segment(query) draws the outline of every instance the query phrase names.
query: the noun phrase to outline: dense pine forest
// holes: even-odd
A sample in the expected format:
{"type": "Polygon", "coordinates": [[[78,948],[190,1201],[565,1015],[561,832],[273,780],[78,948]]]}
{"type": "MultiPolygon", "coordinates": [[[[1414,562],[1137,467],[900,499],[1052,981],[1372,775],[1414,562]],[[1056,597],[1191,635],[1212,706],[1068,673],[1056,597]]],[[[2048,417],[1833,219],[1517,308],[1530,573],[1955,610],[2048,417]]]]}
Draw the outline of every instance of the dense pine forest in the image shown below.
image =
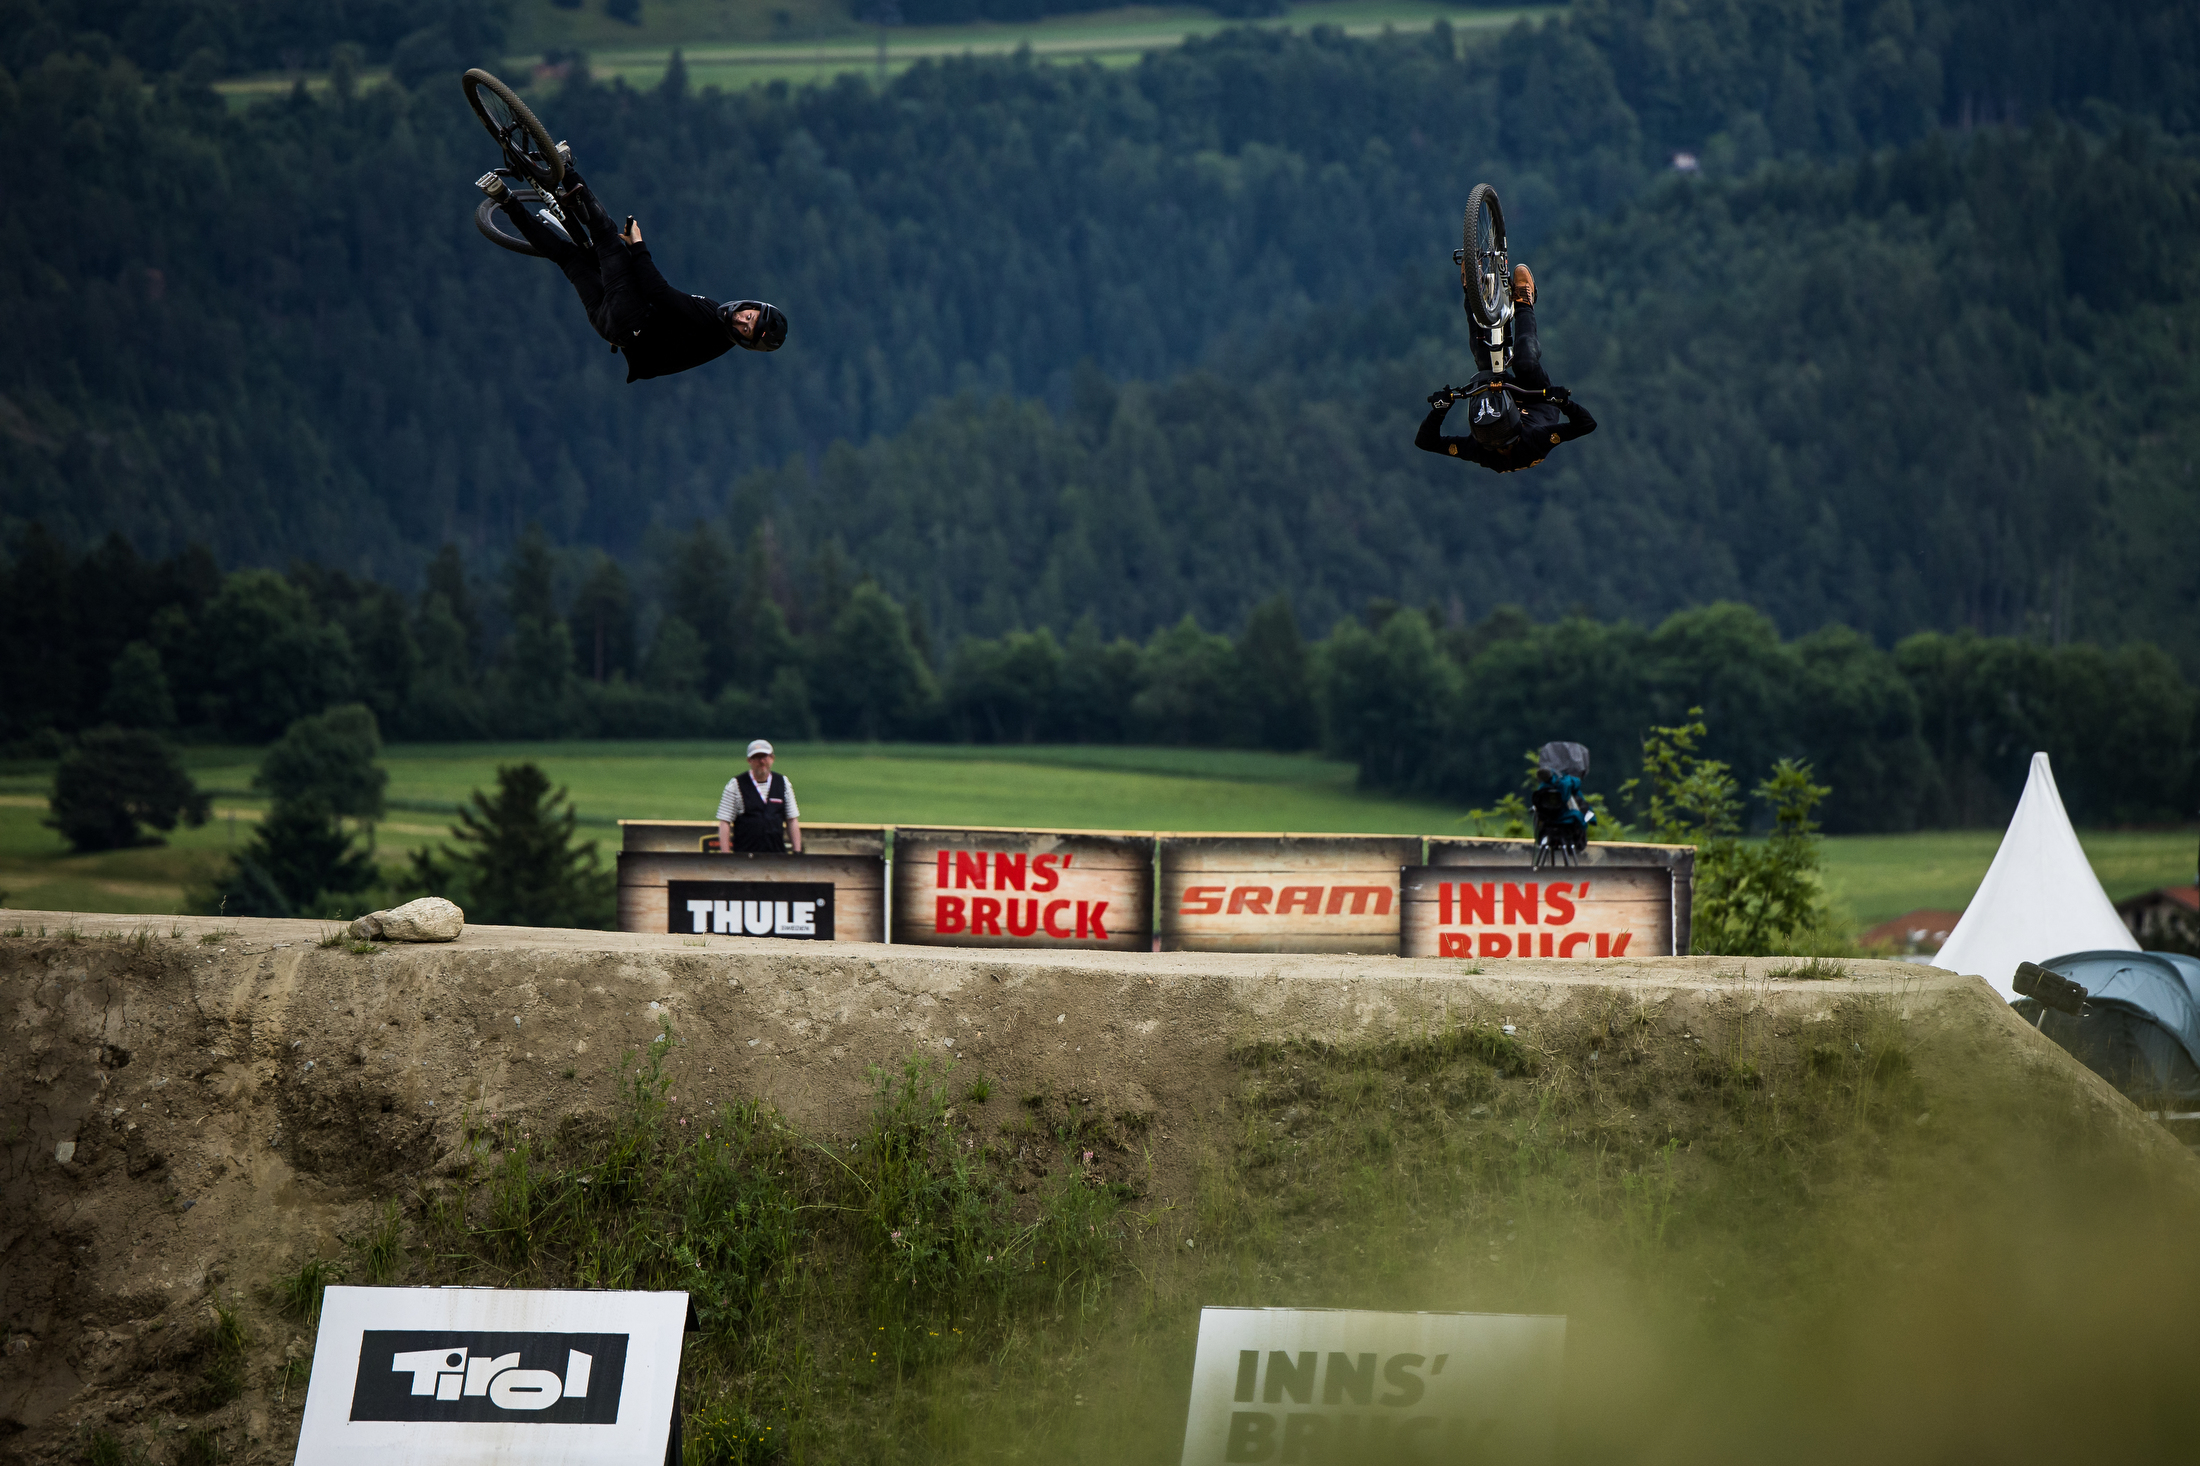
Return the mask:
{"type": "MultiPolygon", "coordinates": [[[[2171,3],[1741,0],[1709,8],[1593,0],[1490,41],[1234,31],[1115,70],[1014,60],[925,64],[894,80],[727,93],[544,80],[532,95],[614,208],[638,213],[675,283],[785,303],[795,323],[788,349],[628,388],[555,272],[477,238],[468,181],[493,160],[454,83],[458,66],[496,54],[508,7],[18,0],[0,9],[1,307],[18,345],[0,365],[0,534],[9,739],[121,716],[253,738],[333,699],[366,697],[395,737],[689,731],[769,717],[839,736],[1043,737],[1351,746],[1375,783],[1489,798],[1547,719],[1485,679],[1533,647],[1546,699],[1614,745],[1718,692],[1675,643],[1768,647],[1760,710],[1712,719],[1738,766],[1835,746],[1806,669],[1841,666],[1839,702],[1873,725],[1874,768],[1834,778],[1847,828],[1989,817],[2029,747],[2139,749],[2163,799],[2189,802],[2192,676],[2200,675],[2195,236],[2200,230],[2200,14],[2171,3]],[[1411,449],[1424,393],[1471,373],[1447,259],[1468,185],[1495,180],[1541,284],[1546,360],[1602,423],[1536,473],[1496,478],[1411,449]],[[1371,729],[1341,689],[1352,651],[1394,659],[1420,713],[1371,729]],[[227,70],[329,63],[335,86],[232,112],[207,85],[227,70]],[[1288,639],[1306,687],[1216,669],[1288,639]],[[128,558],[139,591],[82,591],[128,558]],[[1185,693],[1194,667],[1253,691],[1185,693]]],[[[2107,782],[2091,812],[2140,817],[2107,782]]]]}

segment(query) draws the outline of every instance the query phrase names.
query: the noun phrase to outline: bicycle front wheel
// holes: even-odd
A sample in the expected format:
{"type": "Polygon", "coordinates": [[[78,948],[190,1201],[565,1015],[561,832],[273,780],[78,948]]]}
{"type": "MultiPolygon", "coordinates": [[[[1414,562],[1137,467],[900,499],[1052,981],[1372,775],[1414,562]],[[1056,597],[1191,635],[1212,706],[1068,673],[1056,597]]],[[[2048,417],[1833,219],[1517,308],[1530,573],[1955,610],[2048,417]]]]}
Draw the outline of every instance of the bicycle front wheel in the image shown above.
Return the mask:
{"type": "Polygon", "coordinates": [[[1503,215],[1496,189],[1486,183],[1473,187],[1465,210],[1463,228],[1463,257],[1469,274],[1466,283],[1470,313],[1479,325],[1494,326],[1503,320],[1511,286],[1503,215]]]}
{"type": "Polygon", "coordinates": [[[475,67],[465,72],[462,83],[468,103],[484,127],[497,142],[514,168],[548,187],[561,183],[566,167],[547,129],[509,86],[487,71],[475,67]]]}

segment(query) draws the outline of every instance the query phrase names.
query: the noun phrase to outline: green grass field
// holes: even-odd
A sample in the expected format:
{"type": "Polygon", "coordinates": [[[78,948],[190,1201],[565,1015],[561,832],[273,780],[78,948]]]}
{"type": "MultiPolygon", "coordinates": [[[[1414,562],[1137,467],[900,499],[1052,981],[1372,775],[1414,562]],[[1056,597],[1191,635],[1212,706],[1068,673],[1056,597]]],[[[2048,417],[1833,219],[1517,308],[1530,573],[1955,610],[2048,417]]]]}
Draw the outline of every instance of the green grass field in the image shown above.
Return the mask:
{"type": "MultiPolygon", "coordinates": [[[[1360,795],[1351,764],[1310,757],[1238,751],[1076,746],[1035,747],[787,745],[779,761],[810,821],[1153,830],[1348,832],[1438,835],[1470,832],[1459,807],[1360,795]]],[[[584,826],[607,854],[616,847],[618,818],[711,818],[722,785],[739,767],[728,746],[706,742],[618,743],[396,745],[388,753],[390,812],[375,834],[385,861],[447,836],[451,814],[474,789],[493,785],[497,765],[531,759],[570,790],[584,826]]],[[[208,875],[249,832],[264,802],[249,791],[258,750],[213,747],[192,749],[186,759],[200,785],[214,794],[215,819],[199,830],[180,830],[163,846],[77,856],[42,822],[50,768],[22,765],[0,774],[0,902],[26,908],[165,914],[179,909],[184,885],[208,875]]],[[[1831,838],[1824,845],[1825,886],[1843,915],[1864,927],[1917,908],[1963,908],[1999,848],[1999,830],[1967,830],[1831,838]]],[[[2195,829],[2089,831],[2080,836],[2109,895],[2115,899],[2194,878],[2195,829]]]]}
{"type": "MultiPolygon", "coordinates": [[[[787,0],[783,5],[738,0],[648,0],[639,26],[622,25],[591,5],[569,12],[536,0],[517,9],[501,76],[523,88],[547,51],[581,49],[595,79],[651,88],[661,80],[673,49],[681,48],[692,86],[734,89],[767,81],[810,82],[852,71],[877,73],[881,64],[881,28],[852,21],[847,7],[828,0],[787,0]]],[[[1027,47],[1036,58],[1127,66],[1145,53],[1246,23],[1291,30],[1330,25],[1354,35],[1425,31],[1441,18],[1463,33],[1493,33],[1522,17],[1556,13],[1560,5],[1468,10],[1436,0],[1310,0],[1269,21],[1247,22],[1188,7],[1135,6],[1047,18],[1029,23],[894,27],[884,31],[884,69],[893,74],[927,58],[1009,55],[1027,47]]],[[[326,87],[325,75],[281,73],[230,78],[216,86],[235,105],[286,92],[302,78],[311,91],[326,87]]],[[[386,74],[369,69],[361,82],[371,86],[386,74]]]]}

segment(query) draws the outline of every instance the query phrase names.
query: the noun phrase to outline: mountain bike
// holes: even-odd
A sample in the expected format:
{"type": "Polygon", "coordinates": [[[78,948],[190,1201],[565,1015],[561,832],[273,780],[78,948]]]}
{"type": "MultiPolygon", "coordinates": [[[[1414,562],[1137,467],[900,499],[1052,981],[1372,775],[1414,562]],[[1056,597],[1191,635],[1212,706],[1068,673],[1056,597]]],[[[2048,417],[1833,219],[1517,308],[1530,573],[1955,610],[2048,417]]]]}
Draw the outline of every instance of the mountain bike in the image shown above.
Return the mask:
{"type": "MultiPolygon", "coordinates": [[[[551,229],[576,245],[587,246],[587,234],[557,190],[566,175],[571,150],[562,142],[553,142],[548,129],[506,83],[479,67],[466,72],[461,83],[469,106],[499,147],[505,164],[482,176],[481,185],[493,176],[504,179],[513,201],[529,209],[551,229]]],[[[532,256],[538,253],[531,243],[510,228],[495,201],[484,196],[474,212],[477,230],[492,242],[511,251],[532,256]]]]}
{"type": "Polygon", "coordinates": [[[1478,340],[1488,347],[1491,373],[1507,373],[1512,360],[1508,328],[1514,314],[1511,272],[1501,203],[1493,185],[1478,184],[1471,190],[1464,214],[1463,247],[1452,255],[1459,268],[1466,298],[1465,307],[1478,340]]]}

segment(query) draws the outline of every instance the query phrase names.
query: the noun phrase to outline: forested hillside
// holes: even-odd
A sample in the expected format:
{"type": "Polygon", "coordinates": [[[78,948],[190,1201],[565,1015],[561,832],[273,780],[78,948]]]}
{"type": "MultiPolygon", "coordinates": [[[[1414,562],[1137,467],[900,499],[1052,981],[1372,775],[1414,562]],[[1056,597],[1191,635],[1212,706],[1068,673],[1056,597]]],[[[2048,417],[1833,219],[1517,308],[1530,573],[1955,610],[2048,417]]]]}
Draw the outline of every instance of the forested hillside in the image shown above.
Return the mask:
{"type": "Polygon", "coordinates": [[[2022,117],[2094,96],[2183,127],[2199,25],[2182,6],[2131,0],[2065,62],[1998,48],[2009,33],[2061,35],[2068,13],[2050,2],[1847,6],[1756,0],[1719,25],[1635,0],[1590,0],[1565,19],[1468,48],[1445,36],[1366,42],[1242,33],[1160,54],[1128,72],[990,62],[921,67],[877,95],[865,81],[728,96],[568,85],[539,99],[610,200],[643,216],[672,278],[710,292],[758,292],[790,306],[796,335],[783,355],[626,390],[552,270],[493,250],[470,231],[468,182],[489,159],[451,77],[227,115],[184,69],[145,91],[100,23],[131,31],[150,7],[14,7],[1,25],[0,141],[12,161],[0,222],[13,246],[0,300],[22,343],[0,375],[9,399],[5,512],[12,524],[39,517],[80,543],[121,526],[153,550],[203,538],[227,561],[301,553],[411,571],[447,537],[494,549],[539,517],[555,539],[631,550],[648,524],[717,512],[734,473],[897,429],[943,391],[1004,392],[1066,406],[1075,364],[1089,357],[1112,379],[1157,381],[1316,312],[1349,311],[1445,258],[1466,185],[1486,175],[1506,186],[1524,247],[1563,221],[1600,215],[1641,190],[1681,147],[1738,170],[1771,150],[1834,158],[1981,115],[2022,117]]]}
{"type": "Polygon", "coordinates": [[[672,546],[662,615],[642,628],[631,583],[607,557],[564,597],[548,547],[529,533],[497,576],[474,575],[454,549],[438,555],[417,598],[315,566],[220,573],[203,551],[149,563],[118,538],[77,557],[35,531],[0,578],[0,748],[50,756],[72,735],[105,723],[204,740],[267,742],[296,719],[335,705],[364,702],[387,735],[409,739],[580,736],[1120,743],[1324,750],[1357,763],[1364,786],[1480,804],[1517,790],[1523,752],[1555,736],[1589,743],[1606,793],[1634,773],[1645,733],[1703,712],[1709,752],[1753,785],[1779,757],[1805,757],[1834,792],[1822,815],[1839,832],[2000,822],[2015,803],[2034,750],[2052,754],[2066,803],[2081,821],[2176,822],[2200,795],[2194,752],[2200,695],[2162,651],[1925,632],[1885,649],[1840,626],[1785,641],[1761,611],[1726,602],[1675,613],[1653,629],[1576,617],[1539,625],[1514,607],[1459,625],[1443,609],[1381,602],[1311,638],[1287,596],[1262,602],[1233,637],[1184,619],[1141,640],[1103,637],[1088,617],[1060,638],[1045,629],[943,645],[875,583],[849,581],[829,558],[790,584],[777,579],[760,542],[743,554],[707,527],[672,546]]]}
{"type": "Polygon", "coordinates": [[[1712,598],[1750,601],[1792,634],[1843,621],[1886,643],[1922,626],[2160,641],[2200,670],[2200,375],[2192,349],[2200,342],[2200,162],[2188,144],[2132,128],[2105,142],[2046,126],[1933,139],[1852,166],[1786,165],[1733,184],[1677,181],[1536,251],[1546,364],[1599,417],[1600,429],[1527,474],[1498,476],[1410,449],[1426,391],[1472,374],[1441,271],[1220,365],[1153,388],[1088,381],[1069,412],[971,397],[931,413],[903,433],[743,482],[735,503],[802,516],[946,629],[1065,625],[1090,607],[1107,630],[1135,633],[1189,614],[1227,626],[1259,599],[1287,589],[1317,625],[1381,592],[1474,619],[1509,601],[1538,615],[1656,616],[1712,598]]]}

